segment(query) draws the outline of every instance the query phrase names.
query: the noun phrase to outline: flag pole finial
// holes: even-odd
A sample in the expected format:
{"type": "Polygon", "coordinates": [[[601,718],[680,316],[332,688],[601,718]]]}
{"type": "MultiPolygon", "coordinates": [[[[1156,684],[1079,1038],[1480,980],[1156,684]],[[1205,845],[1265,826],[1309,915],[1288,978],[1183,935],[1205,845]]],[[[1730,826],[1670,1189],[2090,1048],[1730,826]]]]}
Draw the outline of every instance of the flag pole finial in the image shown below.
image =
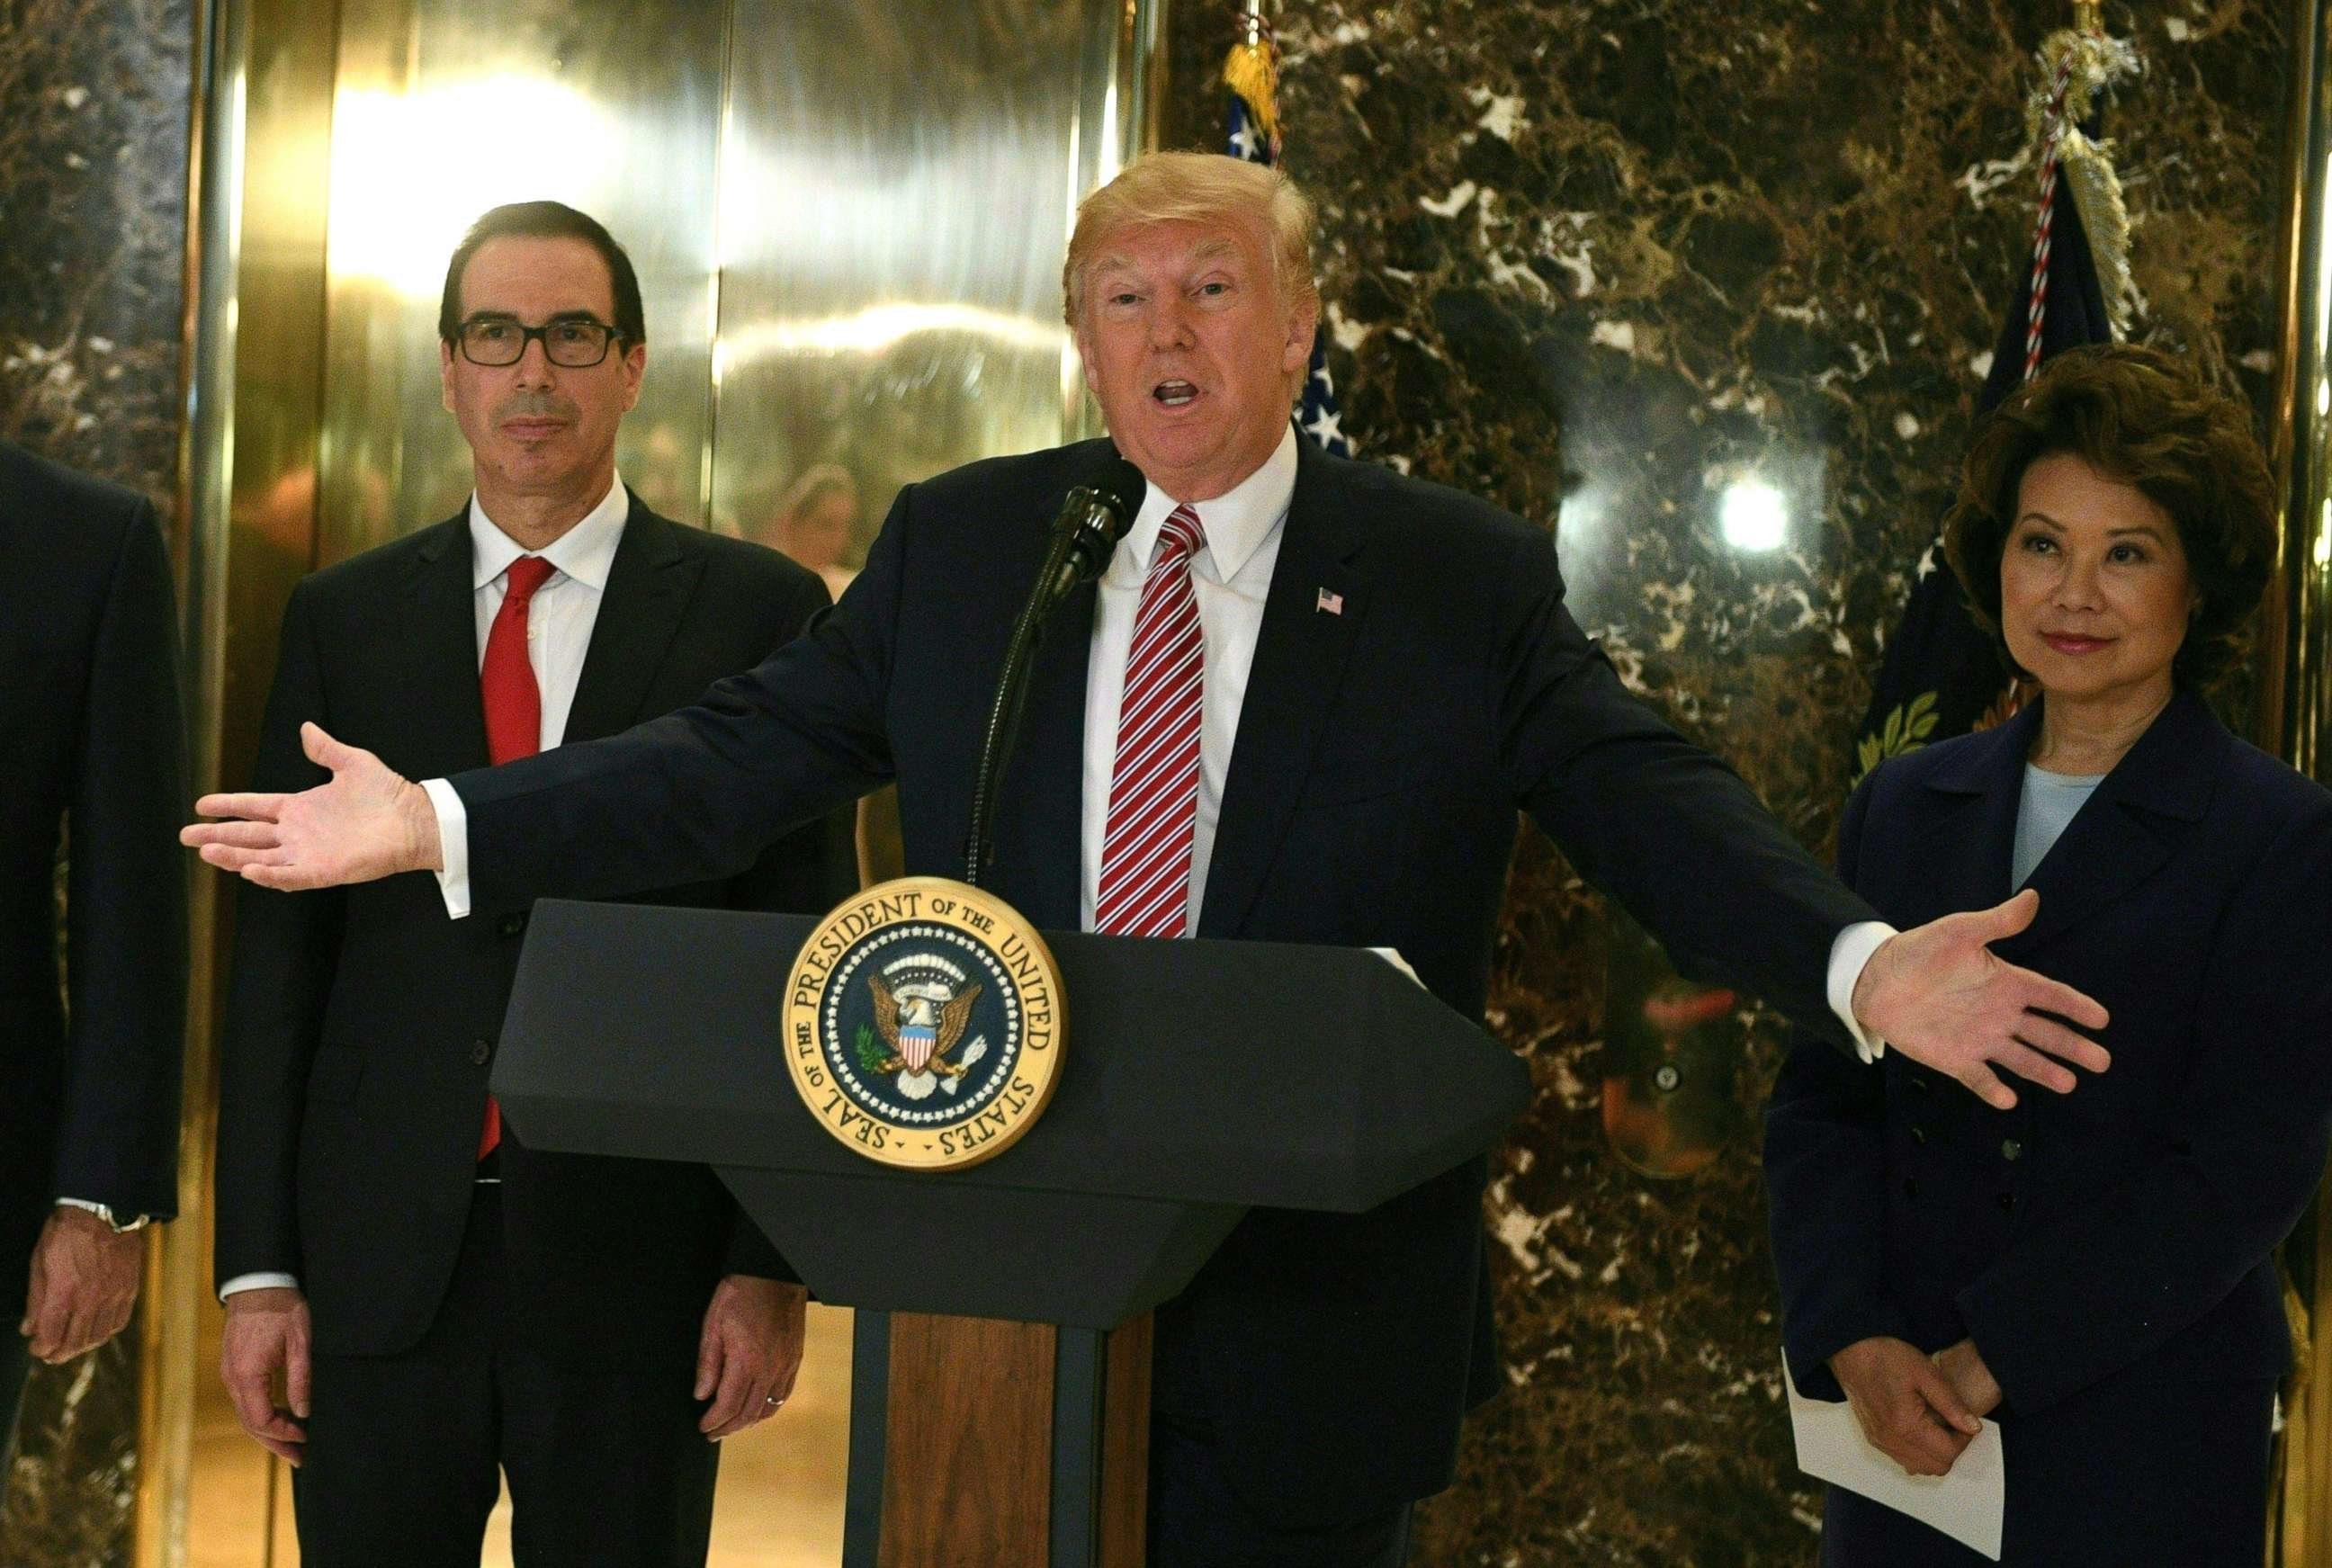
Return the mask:
{"type": "Polygon", "coordinates": [[[2074,24],[2075,30],[2085,34],[2099,34],[2104,31],[2102,14],[2102,0],[2073,0],[2074,24]]]}

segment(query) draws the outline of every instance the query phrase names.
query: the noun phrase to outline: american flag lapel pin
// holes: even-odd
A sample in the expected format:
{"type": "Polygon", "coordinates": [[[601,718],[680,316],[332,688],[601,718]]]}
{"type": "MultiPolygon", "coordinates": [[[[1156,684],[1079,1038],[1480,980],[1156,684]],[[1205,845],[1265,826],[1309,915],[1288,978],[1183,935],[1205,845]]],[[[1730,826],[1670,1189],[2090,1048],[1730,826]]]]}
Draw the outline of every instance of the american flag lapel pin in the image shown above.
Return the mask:
{"type": "Polygon", "coordinates": [[[1342,595],[1331,591],[1324,587],[1318,589],[1316,603],[1317,612],[1341,616],[1344,602],[1342,595]]]}

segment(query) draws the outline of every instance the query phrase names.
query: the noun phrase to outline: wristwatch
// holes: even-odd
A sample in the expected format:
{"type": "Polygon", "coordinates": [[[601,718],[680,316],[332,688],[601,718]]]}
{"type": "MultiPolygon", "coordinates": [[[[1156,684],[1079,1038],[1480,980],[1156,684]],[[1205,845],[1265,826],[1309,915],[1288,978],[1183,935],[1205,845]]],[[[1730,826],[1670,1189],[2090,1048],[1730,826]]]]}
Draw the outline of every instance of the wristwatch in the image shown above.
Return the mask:
{"type": "Polygon", "coordinates": [[[57,1200],[60,1207],[71,1207],[91,1213],[103,1221],[115,1235],[129,1234],[146,1228],[152,1220],[149,1215],[140,1214],[125,1221],[117,1218],[113,1210],[106,1204],[72,1198],[61,1198],[57,1200]]]}

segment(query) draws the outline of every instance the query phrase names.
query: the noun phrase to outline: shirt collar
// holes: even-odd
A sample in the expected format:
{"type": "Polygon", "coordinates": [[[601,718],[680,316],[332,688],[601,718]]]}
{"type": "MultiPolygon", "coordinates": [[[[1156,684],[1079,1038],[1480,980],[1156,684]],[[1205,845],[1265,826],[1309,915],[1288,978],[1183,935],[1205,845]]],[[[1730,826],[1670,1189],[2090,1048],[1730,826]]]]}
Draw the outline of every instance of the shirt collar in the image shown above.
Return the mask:
{"type": "MultiPolygon", "coordinates": [[[[1291,422],[1272,454],[1255,472],[1224,495],[1191,504],[1198,513],[1218,578],[1225,583],[1235,578],[1285,516],[1291,503],[1298,466],[1295,429],[1291,422]]],[[[1151,483],[1133,526],[1121,545],[1121,553],[1129,553],[1137,575],[1146,575],[1150,559],[1165,521],[1180,503],[1151,483]]]]}
{"type": "MultiPolygon", "coordinates": [[[[556,570],[600,592],[604,590],[629,512],[629,498],[618,474],[606,495],[584,518],[545,550],[537,552],[550,561],[556,570]]],[[[512,561],[527,552],[488,517],[473,492],[468,513],[473,547],[473,589],[483,588],[502,576],[512,561]]]]}

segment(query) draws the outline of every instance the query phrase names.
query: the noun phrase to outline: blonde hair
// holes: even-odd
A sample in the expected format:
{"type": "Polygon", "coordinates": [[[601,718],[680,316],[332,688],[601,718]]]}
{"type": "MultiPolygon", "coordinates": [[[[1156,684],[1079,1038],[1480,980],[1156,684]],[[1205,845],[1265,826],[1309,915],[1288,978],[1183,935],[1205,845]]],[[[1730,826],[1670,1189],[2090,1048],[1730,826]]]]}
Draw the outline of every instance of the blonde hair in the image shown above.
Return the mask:
{"type": "Polygon", "coordinates": [[[1314,212],[1309,199],[1278,169],[1218,154],[1160,151],[1139,158],[1080,204],[1063,272],[1065,320],[1074,330],[1078,324],[1085,274],[1106,239],[1123,230],[1176,222],[1251,223],[1262,229],[1281,300],[1291,304],[1316,304],[1317,290],[1312,269],[1314,212]]]}

